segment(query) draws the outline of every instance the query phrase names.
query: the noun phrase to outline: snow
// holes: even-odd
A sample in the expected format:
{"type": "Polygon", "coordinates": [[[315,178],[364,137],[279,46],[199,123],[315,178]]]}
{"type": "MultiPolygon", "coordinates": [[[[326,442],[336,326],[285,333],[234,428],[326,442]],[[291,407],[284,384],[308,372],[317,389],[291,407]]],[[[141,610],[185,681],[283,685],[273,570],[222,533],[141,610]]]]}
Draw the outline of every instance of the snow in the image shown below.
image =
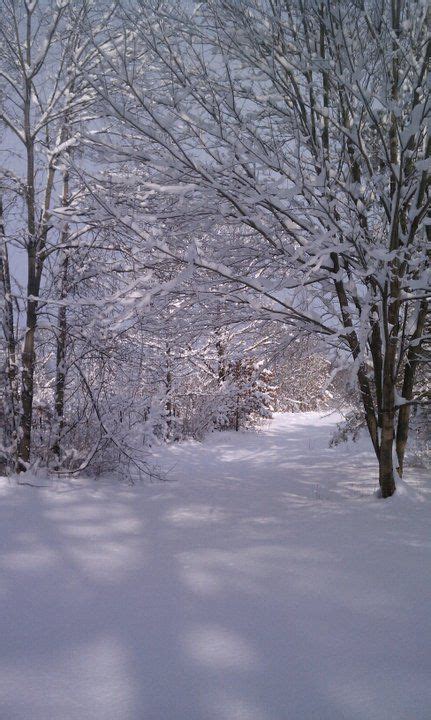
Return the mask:
{"type": "Polygon", "coordinates": [[[83,479],[57,482],[33,480],[49,487],[18,486],[14,479],[0,481],[1,586],[0,591],[0,717],[10,720],[264,720],[426,720],[431,706],[431,616],[429,611],[431,554],[430,491],[425,474],[415,470],[406,480],[409,491],[384,502],[375,498],[375,463],[365,440],[356,445],[327,447],[338,417],[309,414],[279,414],[259,432],[213,434],[202,444],[191,442],[157,449],[155,461],[168,472],[168,481],[129,485],[83,479]]]}

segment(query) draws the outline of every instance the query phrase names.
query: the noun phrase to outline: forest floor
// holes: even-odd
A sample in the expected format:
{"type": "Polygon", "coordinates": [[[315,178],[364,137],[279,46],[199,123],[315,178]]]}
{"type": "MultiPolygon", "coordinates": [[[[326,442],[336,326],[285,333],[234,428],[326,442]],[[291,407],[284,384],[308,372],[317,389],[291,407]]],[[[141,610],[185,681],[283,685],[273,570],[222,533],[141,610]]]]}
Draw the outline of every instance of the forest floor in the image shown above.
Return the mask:
{"type": "Polygon", "coordinates": [[[424,471],[412,471],[400,492],[385,502],[374,497],[376,466],[366,440],[330,449],[327,444],[337,418],[310,414],[279,414],[258,432],[215,433],[203,443],[190,442],[156,450],[156,462],[169,473],[167,483],[144,481],[133,486],[98,480],[51,481],[48,488],[19,487],[14,479],[0,481],[0,720],[429,720],[431,709],[431,482],[424,471]]]}

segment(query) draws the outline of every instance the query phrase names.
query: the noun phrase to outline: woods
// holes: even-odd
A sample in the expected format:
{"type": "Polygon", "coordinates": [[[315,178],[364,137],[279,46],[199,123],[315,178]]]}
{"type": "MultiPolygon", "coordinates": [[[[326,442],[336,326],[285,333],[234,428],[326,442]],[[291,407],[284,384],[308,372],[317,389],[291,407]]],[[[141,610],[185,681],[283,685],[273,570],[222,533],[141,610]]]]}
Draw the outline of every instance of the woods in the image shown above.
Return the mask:
{"type": "Polygon", "coordinates": [[[154,442],[179,440],[225,427],[238,428],[302,398],[286,370],[303,347],[297,373],[303,380],[310,362],[310,410],[336,394],[338,407],[359,407],[375,453],[381,497],[390,497],[403,473],[412,417],[429,431],[430,371],[430,330],[429,117],[430,9],[423,0],[363,1],[212,0],[198,4],[129,0],[94,5],[83,0],[1,0],[0,53],[2,370],[4,436],[3,451],[8,467],[22,472],[37,462],[64,473],[117,463],[145,471],[146,448],[154,442]]]}

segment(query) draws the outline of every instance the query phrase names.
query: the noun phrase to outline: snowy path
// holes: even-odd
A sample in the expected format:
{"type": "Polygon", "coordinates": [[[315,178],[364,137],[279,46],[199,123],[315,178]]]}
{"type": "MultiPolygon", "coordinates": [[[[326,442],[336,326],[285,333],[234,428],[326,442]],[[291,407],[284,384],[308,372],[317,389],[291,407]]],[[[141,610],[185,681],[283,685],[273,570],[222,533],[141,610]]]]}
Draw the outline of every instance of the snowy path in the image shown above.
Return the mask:
{"type": "Polygon", "coordinates": [[[428,720],[431,716],[431,514],[424,474],[417,476],[415,492],[383,502],[372,497],[374,461],[366,445],[328,449],[328,438],[335,419],[309,415],[279,415],[260,434],[215,434],[205,444],[188,443],[161,451],[157,461],[171,472],[172,482],[140,485],[133,487],[85,481],[58,484],[47,490],[19,486],[0,480],[0,720],[428,720]]]}

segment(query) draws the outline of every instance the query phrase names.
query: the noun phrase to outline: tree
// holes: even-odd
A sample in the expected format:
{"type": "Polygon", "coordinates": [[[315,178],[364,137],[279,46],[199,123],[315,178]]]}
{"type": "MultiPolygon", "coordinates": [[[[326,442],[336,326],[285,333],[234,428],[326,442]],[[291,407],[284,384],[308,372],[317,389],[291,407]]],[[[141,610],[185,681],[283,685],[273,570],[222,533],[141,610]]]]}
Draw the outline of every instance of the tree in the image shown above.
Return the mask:
{"type": "Polygon", "coordinates": [[[429,166],[430,140],[427,133],[430,105],[427,71],[430,56],[429,9],[421,0],[361,1],[210,0],[189,11],[169,3],[122,3],[120,29],[99,50],[102,65],[92,81],[111,117],[117,118],[122,128],[121,146],[108,134],[106,140],[159,196],[163,210],[157,213],[159,234],[135,223],[120,222],[158,251],[218,275],[234,285],[241,302],[248,301],[259,317],[277,318],[287,326],[318,334],[351,370],[360,391],[366,423],[378,462],[381,495],[386,498],[394,493],[397,472],[402,475],[418,361],[421,357],[430,295],[429,262],[429,166]],[[219,244],[221,237],[233,237],[226,229],[238,228],[235,241],[219,244]],[[162,203],[166,193],[177,193],[178,202],[162,203]]]}
{"type": "Polygon", "coordinates": [[[16,444],[16,436],[17,432],[16,425],[16,406],[18,402],[17,377],[17,354],[14,327],[13,301],[11,287],[9,256],[4,230],[3,215],[3,201],[0,197],[0,298],[1,302],[0,341],[0,364],[2,399],[2,405],[0,409],[0,414],[2,430],[2,440],[0,446],[1,459],[0,465],[6,467],[9,463],[12,446],[16,444]]]}
{"type": "MultiPolygon", "coordinates": [[[[16,462],[18,470],[26,470],[30,460],[36,354],[36,333],[47,258],[54,251],[49,240],[53,234],[59,242],[64,241],[64,231],[56,232],[52,212],[57,190],[57,176],[69,150],[77,141],[76,122],[92,100],[87,93],[83,69],[89,61],[88,47],[82,39],[82,28],[87,9],[85,1],[72,4],[65,0],[42,2],[35,0],[1,0],[0,9],[2,20],[0,31],[0,78],[2,85],[2,101],[0,109],[0,123],[14,159],[15,171],[1,167],[0,174],[8,195],[14,194],[18,210],[2,220],[2,270],[6,301],[6,322],[11,409],[16,430],[16,462]],[[12,241],[25,253],[27,272],[23,296],[20,300],[24,310],[24,322],[21,353],[21,337],[15,337],[9,265],[7,259],[7,247],[12,241]]],[[[68,184],[63,170],[63,189],[68,184]]]]}

